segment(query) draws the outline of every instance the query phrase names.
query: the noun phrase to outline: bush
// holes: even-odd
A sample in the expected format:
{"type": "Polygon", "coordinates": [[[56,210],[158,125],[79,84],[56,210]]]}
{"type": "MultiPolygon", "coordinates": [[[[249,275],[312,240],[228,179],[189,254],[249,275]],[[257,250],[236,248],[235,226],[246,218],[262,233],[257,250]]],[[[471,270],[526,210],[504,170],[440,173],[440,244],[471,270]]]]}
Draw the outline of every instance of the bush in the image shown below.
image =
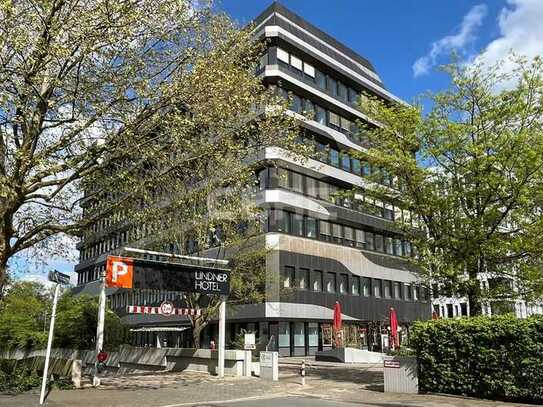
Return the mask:
{"type": "Polygon", "coordinates": [[[410,344],[415,349],[419,363],[419,386],[422,391],[456,394],[492,399],[528,402],[543,402],[543,316],[535,316],[525,319],[518,319],[511,315],[495,317],[482,317],[458,319],[445,319],[433,321],[417,322],[413,327],[410,344]]]}
{"type": "Polygon", "coordinates": [[[11,372],[0,370],[0,391],[5,392],[21,393],[32,389],[41,385],[41,379],[37,372],[25,367],[17,367],[11,372]]]}

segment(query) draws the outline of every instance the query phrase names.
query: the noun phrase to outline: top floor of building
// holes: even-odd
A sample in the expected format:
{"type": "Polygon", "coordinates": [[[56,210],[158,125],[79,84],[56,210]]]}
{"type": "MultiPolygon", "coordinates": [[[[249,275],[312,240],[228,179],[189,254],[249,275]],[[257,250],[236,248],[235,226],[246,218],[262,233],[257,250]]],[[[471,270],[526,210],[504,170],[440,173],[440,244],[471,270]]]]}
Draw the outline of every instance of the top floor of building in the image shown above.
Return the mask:
{"type": "MultiPolygon", "coordinates": [[[[323,78],[329,77],[328,81],[332,83],[336,82],[340,92],[343,87],[354,89],[357,93],[365,92],[382,98],[389,101],[403,102],[387,90],[371,62],[365,58],[277,2],[274,2],[253,20],[253,34],[258,38],[267,40],[272,51],[267,57],[267,62],[273,64],[277,63],[299,71],[304,78],[314,81],[317,85],[323,83],[323,78]]],[[[349,99],[347,90],[346,99],[349,99]]]]}

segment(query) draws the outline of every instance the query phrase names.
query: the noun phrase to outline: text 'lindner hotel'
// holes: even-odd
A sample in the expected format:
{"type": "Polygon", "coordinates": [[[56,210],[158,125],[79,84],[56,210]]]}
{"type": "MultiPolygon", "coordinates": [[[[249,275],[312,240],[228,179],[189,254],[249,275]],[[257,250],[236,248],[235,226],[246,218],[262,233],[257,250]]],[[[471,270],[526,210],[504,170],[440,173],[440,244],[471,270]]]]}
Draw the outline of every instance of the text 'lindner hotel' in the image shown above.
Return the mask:
{"type": "MultiPolygon", "coordinates": [[[[272,249],[268,256],[266,273],[273,278],[268,278],[266,303],[238,306],[228,313],[227,340],[243,329],[256,332],[260,343],[268,342],[283,355],[307,355],[332,346],[331,324],[334,304],[338,300],[342,306],[344,325],[344,342],[351,346],[380,350],[382,333],[386,331],[390,306],[396,309],[401,326],[417,319],[429,319],[431,311],[429,292],[419,285],[405,258],[411,255],[412,247],[398,232],[396,221],[407,214],[392,204],[374,199],[363,193],[374,168],[348,154],[354,150],[364,151],[364,134],[354,125],[358,120],[372,122],[355,107],[362,92],[393,102],[399,100],[387,90],[370,62],[279,4],[274,3],[254,20],[254,36],[266,41],[267,49],[261,60],[257,73],[266,85],[276,87],[277,91],[291,97],[290,113],[303,119],[304,112],[309,112],[311,119],[300,120],[306,143],[315,143],[317,156],[301,162],[277,148],[267,148],[259,158],[257,204],[266,210],[265,240],[272,249]],[[362,189],[352,198],[339,198],[338,192],[353,189],[354,185],[362,189]]],[[[130,323],[143,326],[151,324],[188,324],[182,317],[174,321],[147,321],[143,315],[130,323]]],[[[202,343],[205,347],[216,336],[216,326],[211,325],[203,334],[202,343]]],[[[90,262],[75,267],[80,275],[79,284],[84,286],[90,262]]],[[[382,176],[382,183],[391,186],[393,180],[382,176]]]]}

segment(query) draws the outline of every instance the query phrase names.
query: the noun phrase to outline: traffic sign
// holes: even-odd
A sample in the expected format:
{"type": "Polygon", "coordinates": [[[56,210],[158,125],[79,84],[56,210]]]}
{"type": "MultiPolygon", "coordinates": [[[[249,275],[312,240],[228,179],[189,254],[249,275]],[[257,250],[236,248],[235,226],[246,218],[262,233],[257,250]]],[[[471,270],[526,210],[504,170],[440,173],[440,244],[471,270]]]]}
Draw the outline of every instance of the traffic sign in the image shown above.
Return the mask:
{"type": "Polygon", "coordinates": [[[70,283],[70,276],[67,274],[62,273],[56,270],[49,272],[48,277],[49,281],[54,282],[58,284],[65,285],[69,285],[70,283]]]}
{"type": "Polygon", "coordinates": [[[244,349],[247,350],[252,350],[256,349],[256,345],[255,334],[253,333],[245,333],[244,338],[244,349]]]}

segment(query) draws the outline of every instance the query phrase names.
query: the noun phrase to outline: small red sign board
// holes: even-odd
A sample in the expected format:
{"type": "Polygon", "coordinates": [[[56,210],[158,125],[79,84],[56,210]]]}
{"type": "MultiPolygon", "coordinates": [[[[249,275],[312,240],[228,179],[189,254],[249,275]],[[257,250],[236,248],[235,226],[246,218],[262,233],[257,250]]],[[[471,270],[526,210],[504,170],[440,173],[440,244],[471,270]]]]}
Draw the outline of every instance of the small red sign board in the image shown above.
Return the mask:
{"type": "Polygon", "coordinates": [[[400,368],[400,361],[396,360],[385,360],[384,363],[384,367],[387,368],[400,368]]]}
{"type": "Polygon", "coordinates": [[[99,362],[103,362],[107,359],[108,355],[107,352],[103,351],[100,351],[97,356],[98,363],[99,362]]]}

